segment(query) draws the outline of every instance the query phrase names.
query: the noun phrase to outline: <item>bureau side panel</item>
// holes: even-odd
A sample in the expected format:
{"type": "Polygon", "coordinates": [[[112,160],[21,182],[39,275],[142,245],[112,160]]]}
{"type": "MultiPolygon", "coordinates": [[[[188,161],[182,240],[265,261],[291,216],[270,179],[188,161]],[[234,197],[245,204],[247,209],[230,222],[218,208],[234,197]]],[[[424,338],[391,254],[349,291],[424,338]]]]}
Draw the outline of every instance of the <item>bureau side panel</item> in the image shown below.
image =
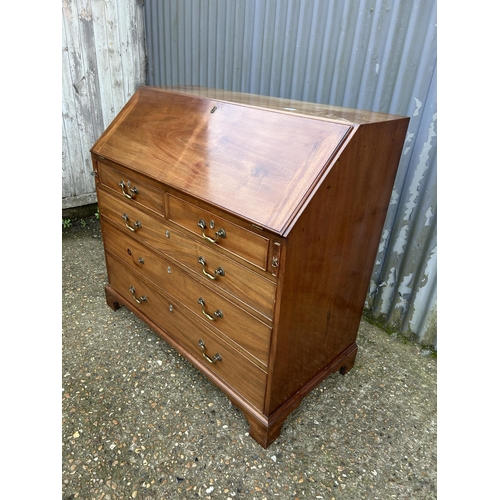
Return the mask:
{"type": "Polygon", "coordinates": [[[338,360],[353,353],[365,299],[403,145],[408,123],[407,119],[359,126],[325,175],[292,226],[287,238],[285,263],[281,273],[280,292],[276,310],[277,318],[272,346],[266,411],[269,416],[286,402],[290,407],[290,400],[301,398],[329,373],[342,367],[338,360]]]}

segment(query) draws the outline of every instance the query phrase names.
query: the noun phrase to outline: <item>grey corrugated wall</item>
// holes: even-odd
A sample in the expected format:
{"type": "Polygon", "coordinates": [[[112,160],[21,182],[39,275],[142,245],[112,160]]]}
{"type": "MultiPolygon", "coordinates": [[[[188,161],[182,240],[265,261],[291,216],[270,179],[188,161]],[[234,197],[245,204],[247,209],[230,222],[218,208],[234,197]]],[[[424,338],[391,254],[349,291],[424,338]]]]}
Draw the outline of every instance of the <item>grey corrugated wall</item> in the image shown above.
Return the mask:
{"type": "Polygon", "coordinates": [[[436,262],[437,258],[436,154],[437,142],[436,95],[436,0],[351,0],[145,0],[146,47],[148,60],[147,81],[149,85],[198,85],[412,116],[366,302],[366,311],[396,331],[430,346],[437,346],[436,262]]]}
{"type": "Polygon", "coordinates": [[[62,4],[62,209],[85,205],[96,201],[96,197],[89,150],[97,139],[139,86],[146,83],[146,64],[142,0],[64,0],[62,4]]]}

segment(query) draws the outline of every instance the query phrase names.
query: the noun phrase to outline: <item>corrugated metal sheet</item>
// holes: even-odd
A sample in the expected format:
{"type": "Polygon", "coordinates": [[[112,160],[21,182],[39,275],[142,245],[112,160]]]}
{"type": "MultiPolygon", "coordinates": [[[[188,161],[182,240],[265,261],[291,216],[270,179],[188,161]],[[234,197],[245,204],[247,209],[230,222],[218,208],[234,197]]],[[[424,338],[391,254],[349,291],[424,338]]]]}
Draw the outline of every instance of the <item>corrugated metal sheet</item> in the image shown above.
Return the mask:
{"type": "Polygon", "coordinates": [[[130,0],[63,0],[62,7],[62,207],[67,208],[89,204],[96,200],[89,149],[139,86],[144,84],[146,79],[146,64],[142,1],[130,0]]]}
{"type": "Polygon", "coordinates": [[[152,85],[197,85],[412,116],[366,304],[366,310],[397,330],[426,344],[435,346],[437,342],[436,316],[437,312],[436,287],[436,182],[436,0],[354,0],[349,2],[332,0],[145,0],[146,39],[148,58],[148,83],[152,85]]]}

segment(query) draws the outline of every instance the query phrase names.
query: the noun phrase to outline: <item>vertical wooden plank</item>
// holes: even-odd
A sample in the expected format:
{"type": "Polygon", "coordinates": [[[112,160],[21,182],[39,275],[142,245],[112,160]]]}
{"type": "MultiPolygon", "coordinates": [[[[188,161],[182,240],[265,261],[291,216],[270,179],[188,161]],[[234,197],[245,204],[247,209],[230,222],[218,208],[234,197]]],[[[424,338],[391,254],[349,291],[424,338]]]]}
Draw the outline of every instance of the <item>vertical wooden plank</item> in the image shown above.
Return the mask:
{"type": "Polygon", "coordinates": [[[114,13],[114,32],[116,40],[115,53],[117,62],[116,67],[120,69],[115,82],[120,82],[117,86],[118,93],[122,95],[122,99],[115,112],[118,113],[133,94],[133,78],[125,78],[126,74],[133,75],[133,59],[130,48],[130,40],[128,2],[120,6],[116,0],[109,0],[108,5],[113,5],[114,13]]]}
{"type": "Polygon", "coordinates": [[[119,52],[120,46],[118,35],[117,20],[117,13],[115,8],[114,1],[94,0],[93,6],[96,58],[98,62],[99,72],[99,82],[104,91],[101,97],[104,128],[108,126],[122,107],[124,102],[123,93],[123,76],[121,70],[122,65],[119,52]]]}
{"type": "Polygon", "coordinates": [[[102,127],[102,116],[100,112],[99,92],[96,87],[95,70],[95,61],[92,61],[92,54],[93,36],[91,27],[87,24],[90,14],[89,5],[83,6],[81,2],[63,2],[63,26],[65,37],[63,51],[67,54],[63,61],[67,64],[63,79],[64,86],[63,103],[64,131],[68,140],[79,141],[80,146],[74,145],[68,146],[66,150],[71,151],[70,158],[73,162],[64,164],[67,172],[66,181],[70,180],[70,185],[66,185],[65,192],[70,196],[92,192],[94,184],[91,174],[90,156],[85,153],[85,147],[93,142],[102,127]]]}
{"type": "Polygon", "coordinates": [[[74,164],[79,164],[83,163],[81,144],[81,138],[76,120],[76,111],[73,96],[73,89],[69,71],[71,62],[69,55],[69,49],[66,38],[66,27],[63,18],[62,31],[62,67],[69,69],[62,72],[62,194],[63,198],[74,196],[77,192],[78,187],[73,177],[73,171],[71,167],[74,164]]]}
{"type": "Polygon", "coordinates": [[[131,27],[132,37],[131,42],[133,46],[132,52],[134,55],[134,85],[136,89],[140,86],[145,84],[146,80],[147,61],[146,50],[145,18],[144,20],[145,2],[143,1],[134,1],[132,10],[133,12],[133,16],[131,16],[131,27]]]}
{"type": "Polygon", "coordinates": [[[93,144],[139,86],[145,83],[145,40],[142,2],[135,0],[120,2],[116,0],[63,0],[62,9],[62,182],[63,209],[87,203],[96,196],[89,151],[93,144]]]}

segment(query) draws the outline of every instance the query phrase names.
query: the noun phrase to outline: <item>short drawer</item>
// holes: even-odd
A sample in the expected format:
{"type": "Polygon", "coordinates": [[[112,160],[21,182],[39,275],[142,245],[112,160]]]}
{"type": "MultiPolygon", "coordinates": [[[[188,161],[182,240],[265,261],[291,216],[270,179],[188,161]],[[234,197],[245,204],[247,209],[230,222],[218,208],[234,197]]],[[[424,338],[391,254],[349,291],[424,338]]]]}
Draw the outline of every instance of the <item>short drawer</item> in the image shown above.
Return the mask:
{"type": "Polygon", "coordinates": [[[202,325],[176,301],[170,297],[157,292],[153,287],[108,253],[107,258],[109,282],[111,286],[141,312],[164,330],[210,370],[223,380],[252,404],[261,410],[263,409],[267,374],[260,368],[238,352],[207,328],[202,325]]]}
{"type": "Polygon", "coordinates": [[[112,221],[125,231],[132,233],[139,238],[142,239],[156,248],[163,248],[166,237],[167,228],[163,224],[136,205],[132,205],[122,198],[111,194],[103,188],[98,187],[97,191],[100,213],[103,217],[112,221]]]}
{"type": "Polygon", "coordinates": [[[185,272],[168,260],[161,258],[127,235],[108,224],[103,227],[106,250],[110,252],[135,269],[171,296],[179,301],[209,326],[215,328],[248,353],[267,367],[268,362],[271,333],[271,328],[215,292],[209,287],[192,278],[185,272]]]}
{"type": "Polygon", "coordinates": [[[99,161],[99,178],[100,182],[118,193],[126,200],[130,202],[141,206],[151,210],[160,215],[164,216],[164,192],[158,189],[134,178],[99,161]]]}
{"type": "Polygon", "coordinates": [[[266,317],[272,319],[273,315],[276,285],[271,281],[242,265],[218,251],[217,247],[205,245],[198,240],[187,237],[179,231],[173,230],[159,221],[134,207],[130,207],[125,200],[119,199],[98,188],[99,203],[104,225],[106,218],[113,221],[126,231],[152,246],[193,271],[206,282],[229,293],[266,317]],[[209,278],[203,271],[211,276],[216,279],[209,278]],[[200,263],[200,257],[205,264],[200,263]]]}
{"type": "Polygon", "coordinates": [[[269,244],[268,239],[230,222],[212,213],[173,196],[168,195],[168,217],[172,221],[215,246],[223,248],[262,269],[266,270],[269,244]]]}
{"type": "Polygon", "coordinates": [[[102,217],[101,222],[102,232],[106,251],[111,253],[132,268],[152,281],[163,287],[171,286],[170,280],[165,280],[164,274],[168,275],[171,267],[167,261],[161,258],[152,250],[134,238],[129,236],[102,217]]]}

